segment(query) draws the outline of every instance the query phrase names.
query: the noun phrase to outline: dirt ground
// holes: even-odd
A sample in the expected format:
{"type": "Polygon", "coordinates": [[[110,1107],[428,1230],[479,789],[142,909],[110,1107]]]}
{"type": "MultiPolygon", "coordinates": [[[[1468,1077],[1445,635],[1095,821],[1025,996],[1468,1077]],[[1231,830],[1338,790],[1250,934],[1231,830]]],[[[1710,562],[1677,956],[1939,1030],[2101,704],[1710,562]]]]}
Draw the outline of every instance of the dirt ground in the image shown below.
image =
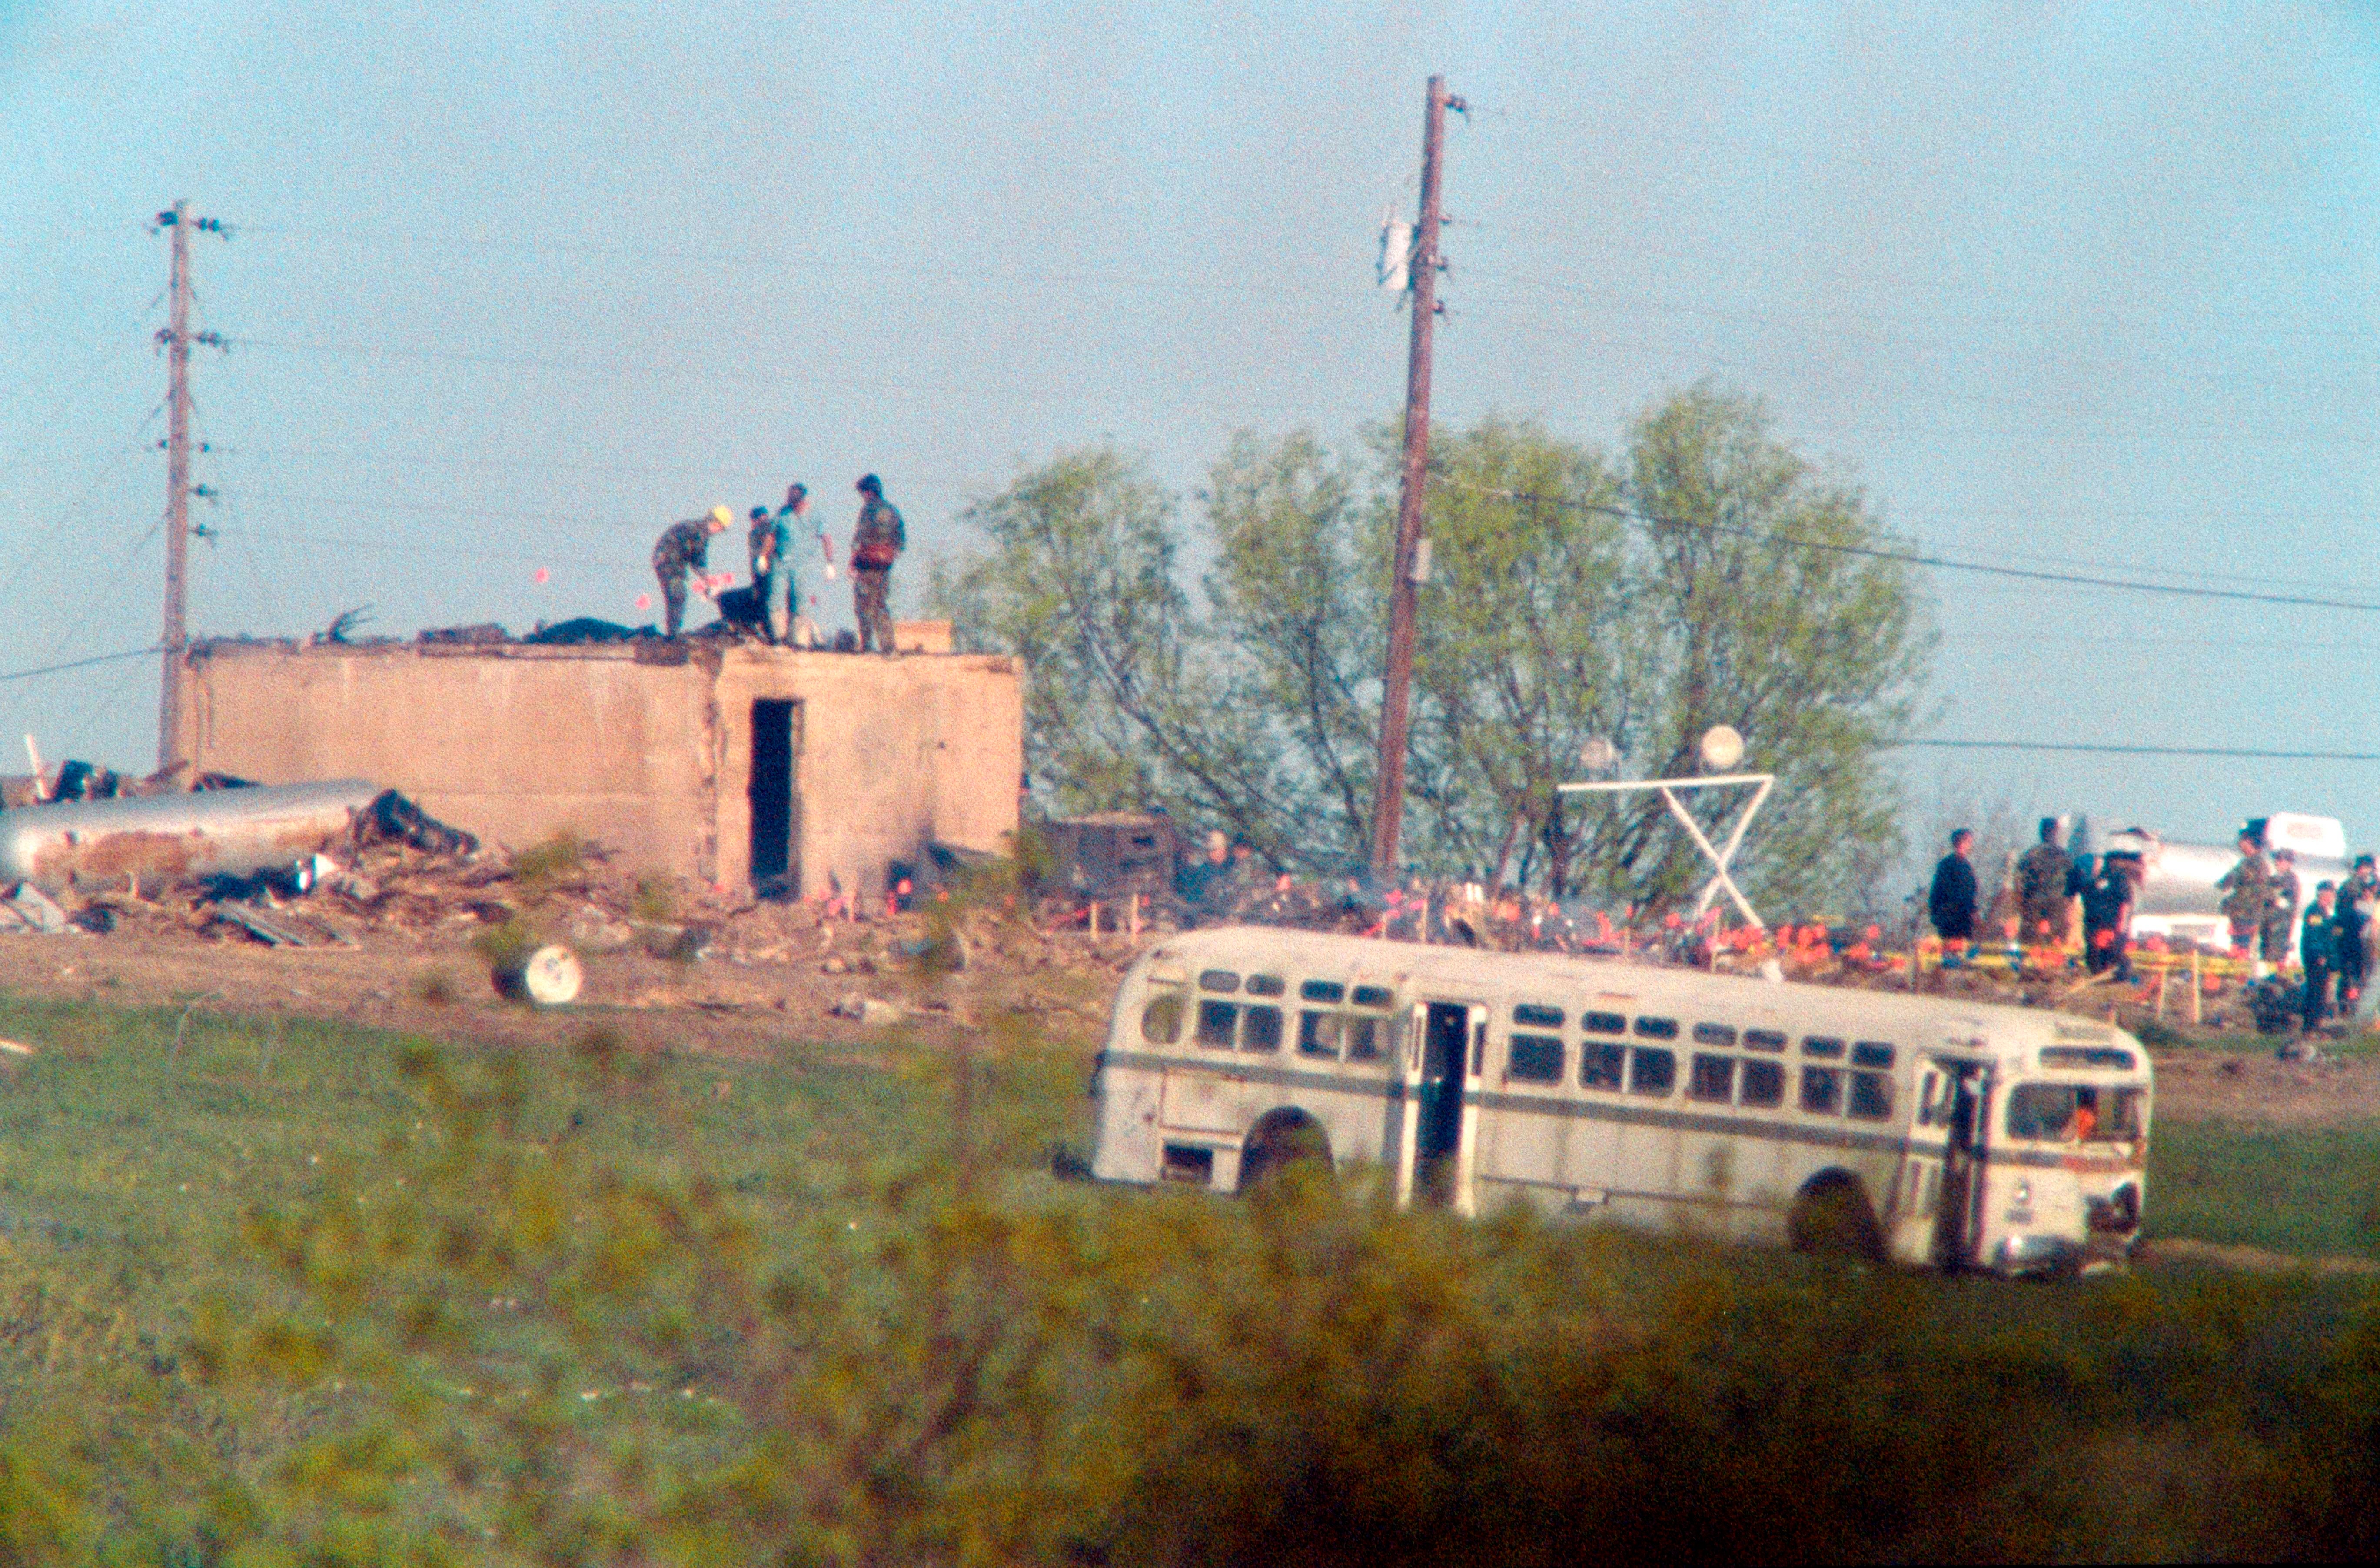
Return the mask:
{"type": "Polygon", "coordinates": [[[2156,1051],[2156,1115],[2190,1121],[2218,1120],[2290,1126],[2311,1126],[2380,1120],[2380,1053],[2330,1054],[2312,1062],[2280,1062],[2270,1048],[2246,1044],[2240,1037],[2229,1037],[2228,1043],[2241,1043],[2244,1049],[2230,1051],[2222,1044],[2156,1051]]]}
{"type": "Polygon", "coordinates": [[[485,1043],[566,1045],[593,1027],[607,1027],[636,1047],[761,1061],[791,1040],[862,1049],[894,1033],[927,1043],[997,1036],[994,1021],[1017,1023],[1094,1050],[1114,982],[1132,953],[1121,937],[1100,942],[979,916],[963,923],[968,962],[955,973],[924,973],[909,952],[932,935],[923,918],[823,920],[814,906],[726,901],[680,886],[665,896],[675,907],[666,920],[638,919],[631,909],[641,891],[601,876],[527,894],[500,881],[471,901],[414,899],[412,909],[374,911],[325,892],[269,913],[316,938],[304,946],[268,946],[235,927],[187,913],[124,920],[107,934],[0,935],[0,987],[23,996],[228,1013],[334,1018],[386,1029],[485,1043]],[[481,951],[492,930],[516,917],[540,939],[566,942],[580,955],[586,984],[576,1004],[546,1010],[500,996],[481,951]]]}
{"type": "MultiPolygon", "coordinates": [[[[697,883],[642,881],[595,860],[540,874],[499,862],[455,863],[382,845],[353,859],[371,897],[323,890],[266,913],[309,935],[308,945],[270,947],[186,897],[97,897],[119,917],[107,934],[0,935],[0,986],[21,995],[246,1014],[319,1016],[449,1039],[561,1046],[600,1026],[637,1046],[758,1061],[792,1040],[862,1050],[895,1032],[927,1043],[996,1043],[1004,1026],[1095,1050],[1116,980],[1140,944],[1112,933],[1094,939],[1052,918],[1004,919],[982,910],[958,920],[966,960],[956,972],[926,973],[915,954],[936,932],[923,914],[859,920],[824,918],[817,906],[735,899],[697,883]],[[545,1011],[499,996],[481,951],[503,927],[569,944],[581,955],[587,982],[577,1004],[545,1011]]],[[[2317,1061],[2282,1062],[2259,1036],[2200,1030],[2194,1041],[2156,1051],[2160,1117],[2305,1126],[2380,1119],[2380,1051],[2331,1048],[2317,1061]]]]}

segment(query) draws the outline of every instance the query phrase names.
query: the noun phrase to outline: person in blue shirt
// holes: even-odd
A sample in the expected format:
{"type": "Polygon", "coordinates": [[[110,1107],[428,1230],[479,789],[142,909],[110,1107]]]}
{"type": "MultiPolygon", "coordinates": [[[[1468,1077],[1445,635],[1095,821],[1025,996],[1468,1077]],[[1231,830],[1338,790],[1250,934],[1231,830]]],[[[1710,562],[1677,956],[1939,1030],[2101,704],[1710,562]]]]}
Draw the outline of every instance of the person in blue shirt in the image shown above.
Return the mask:
{"type": "MultiPolygon", "coordinates": [[[[781,647],[790,644],[795,615],[800,602],[793,561],[795,523],[808,512],[808,488],[797,482],[789,486],[785,502],[769,520],[769,527],[759,534],[759,546],[753,561],[755,575],[761,587],[762,604],[771,640],[781,647]]],[[[821,518],[814,525],[813,532],[821,544],[829,581],[836,576],[830,541],[821,518]]]]}

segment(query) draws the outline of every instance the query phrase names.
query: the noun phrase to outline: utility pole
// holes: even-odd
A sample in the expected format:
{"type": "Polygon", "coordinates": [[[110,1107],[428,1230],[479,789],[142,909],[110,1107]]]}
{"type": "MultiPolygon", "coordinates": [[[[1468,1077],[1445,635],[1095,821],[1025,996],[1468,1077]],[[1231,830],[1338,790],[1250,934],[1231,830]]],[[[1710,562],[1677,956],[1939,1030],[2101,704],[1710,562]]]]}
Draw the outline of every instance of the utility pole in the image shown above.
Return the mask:
{"type": "Polygon", "coordinates": [[[1441,153],[1446,111],[1463,111],[1463,101],[1449,94],[1442,76],[1428,79],[1419,209],[1409,271],[1411,329],[1400,506],[1393,562],[1390,621],[1370,865],[1376,882],[1387,884],[1397,875],[1408,747],[1408,720],[1418,579],[1427,573],[1427,547],[1421,534],[1426,493],[1436,277],[1439,269],[1440,186],[1441,153]]]}
{"type": "Polygon", "coordinates": [[[169,326],[158,334],[158,341],[166,348],[169,372],[167,455],[166,558],[158,769],[161,772],[182,761],[181,738],[188,634],[186,617],[189,528],[191,405],[188,380],[189,349],[194,341],[220,346],[222,339],[212,332],[193,336],[189,331],[190,286],[189,229],[222,234],[219,220],[188,218],[186,200],[156,216],[157,226],[170,231],[169,326]]]}

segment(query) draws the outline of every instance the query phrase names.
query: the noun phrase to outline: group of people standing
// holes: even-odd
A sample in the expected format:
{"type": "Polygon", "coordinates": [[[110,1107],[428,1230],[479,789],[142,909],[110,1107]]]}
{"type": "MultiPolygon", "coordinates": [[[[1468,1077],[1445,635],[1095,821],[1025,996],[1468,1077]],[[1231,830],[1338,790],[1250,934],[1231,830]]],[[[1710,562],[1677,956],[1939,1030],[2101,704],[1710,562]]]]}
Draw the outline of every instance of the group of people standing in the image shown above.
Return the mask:
{"type": "MultiPolygon", "coordinates": [[[[850,562],[860,650],[895,651],[889,588],[890,571],[905,546],[905,527],[899,511],[884,499],[880,480],[873,473],[861,476],[855,487],[862,500],[853,537],[850,562]]],[[[748,515],[747,549],[765,633],[771,644],[791,646],[801,601],[794,563],[796,535],[809,510],[808,487],[797,482],[789,486],[783,504],[773,510],[755,505],[748,515]]],[[[691,577],[707,569],[710,541],[732,525],[733,514],[724,504],[714,506],[707,516],[673,524],[656,542],[651,561],[662,592],[666,637],[676,638],[682,632],[691,577]]],[[[822,516],[809,526],[822,551],[825,575],[832,582],[838,572],[822,516]]]]}
{"type": "Polygon", "coordinates": [[[2357,1002],[2371,966],[2371,944],[2380,915],[2380,871],[2372,854],[2357,856],[2343,884],[2325,880],[2316,882],[2313,900],[2300,917],[2301,887],[2292,852],[2285,845],[2268,852],[2258,834],[2244,830],[2237,841],[2241,858],[2216,884],[2224,895],[2222,906],[2236,951],[2255,953],[2264,962],[2277,965],[2287,959],[2291,927],[2297,927],[2299,959],[2304,973],[2301,1019],[2310,1030],[2334,1011],[2343,1016],[2357,1002]]]}
{"type": "MultiPolygon", "coordinates": [[[[2251,960],[2258,972],[2287,965],[2294,933],[2304,975],[2301,1019],[2308,1029],[2354,1004],[2372,965],[2371,940],[2380,934],[2380,873],[2373,855],[2359,856],[2343,884],[2322,880],[2301,917],[2301,887],[2290,847],[2267,847],[2253,823],[2237,837],[2240,859],[2216,884],[2234,954],[2251,960]]],[[[2009,890],[2016,937],[2026,947],[2064,948],[2070,941],[2073,912],[2080,908],[2085,968],[2129,978],[2131,917],[2155,840],[2138,830],[2115,835],[2099,856],[2075,855],[2065,848],[2059,819],[2043,818],[2036,843],[2016,860],[2009,890]]],[[[1936,869],[1928,898],[1930,920],[1946,943],[1973,942],[1984,914],[1971,856],[1974,834],[1960,828],[1936,869]]]]}
{"type": "MultiPolygon", "coordinates": [[[[2039,821],[2038,841],[2017,859],[2006,895],[2012,905],[2013,936],[2025,946],[2062,948],[2070,941],[2073,913],[2079,905],[2082,919],[2085,963],[2091,973],[2127,968],[2131,913],[2144,873],[2145,843],[2137,833],[2119,834],[2102,855],[2076,857],[2064,846],[2062,822],[2046,817],[2039,821]]],[[[1975,834],[1963,827],[1951,833],[1950,851],[1937,864],[1928,899],[1930,919],[1945,942],[1972,942],[1985,913],[1971,856],[1975,834]]]]}

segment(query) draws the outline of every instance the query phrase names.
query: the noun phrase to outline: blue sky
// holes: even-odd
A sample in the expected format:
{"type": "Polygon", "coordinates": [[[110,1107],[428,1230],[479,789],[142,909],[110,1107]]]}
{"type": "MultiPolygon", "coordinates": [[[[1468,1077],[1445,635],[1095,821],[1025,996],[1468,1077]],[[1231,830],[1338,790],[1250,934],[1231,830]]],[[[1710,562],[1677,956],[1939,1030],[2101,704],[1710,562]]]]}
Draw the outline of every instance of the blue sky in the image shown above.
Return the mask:
{"type": "MultiPolygon", "coordinates": [[[[1598,444],[1663,392],[1708,375],[1767,396],[1786,436],[1859,480],[1898,529],[1946,555],[2186,583],[2378,599],[2373,8],[2343,6],[738,6],[73,5],[0,0],[0,568],[10,580],[0,673],[142,646],[159,616],[164,244],[145,225],[178,196],[237,231],[197,242],[201,323],[237,345],[196,367],[211,542],[197,547],[193,620],[206,633],[305,633],[369,601],[380,629],[635,614],[654,532],[716,502],[748,506],[805,478],[845,533],[857,473],[880,470],[922,555],[960,547],[964,504],[1061,447],[1111,435],[1187,491],[1235,427],[1350,438],[1402,395],[1404,322],[1369,285],[1382,210],[1411,203],[1424,77],[1441,69],[1475,108],[1451,132],[1440,417],[1528,413],[1598,444]]],[[[2380,751],[2380,615],[2119,594],[1938,573],[1937,735],[2380,751]]],[[[1911,753],[1912,827],[1948,808],[2083,809],[2204,838],[2271,808],[2341,815],[2359,842],[2380,842],[2380,765],[1911,753]]],[[[153,662],[0,684],[0,736],[139,767],[154,753],[153,662]]]]}

